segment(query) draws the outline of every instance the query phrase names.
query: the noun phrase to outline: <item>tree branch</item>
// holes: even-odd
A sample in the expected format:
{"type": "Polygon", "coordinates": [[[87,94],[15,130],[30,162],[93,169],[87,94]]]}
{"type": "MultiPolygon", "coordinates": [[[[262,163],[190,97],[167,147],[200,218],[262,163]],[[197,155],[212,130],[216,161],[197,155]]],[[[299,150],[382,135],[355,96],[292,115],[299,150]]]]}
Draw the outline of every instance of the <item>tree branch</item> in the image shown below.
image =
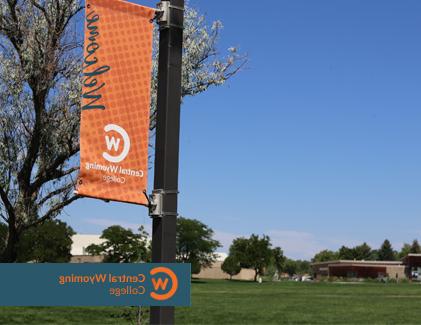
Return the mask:
{"type": "Polygon", "coordinates": [[[51,26],[51,21],[45,8],[39,4],[36,0],[31,0],[31,4],[35,7],[42,12],[43,15],[47,22],[48,26],[51,26]]]}
{"type": "Polygon", "coordinates": [[[24,162],[22,167],[18,174],[18,180],[23,190],[29,190],[31,174],[39,152],[42,129],[42,113],[44,109],[45,103],[45,95],[36,95],[36,86],[30,85],[34,93],[34,98],[35,120],[35,124],[33,130],[24,162]]]}
{"type": "Polygon", "coordinates": [[[54,206],[43,216],[43,217],[31,223],[24,226],[23,227],[25,230],[35,226],[41,224],[47,220],[50,219],[54,218],[56,213],[60,212],[63,208],[75,201],[81,198],[80,196],[74,196],[54,206]]]}
{"type": "Polygon", "coordinates": [[[2,201],[9,216],[9,219],[6,221],[8,221],[11,219],[15,219],[15,212],[13,207],[10,201],[9,200],[7,195],[2,186],[0,186],[0,197],[2,201]]]}
{"type": "Polygon", "coordinates": [[[57,158],[55,162],[47,168],[43,169],[43,171],[39,174],[37,176],[35,180],[31,185],[31,191],[32,193],[39,189],[42,185],[52,180],[67,176],[80,169],[77,167],[73,167],[65,171],[61,171],[57,169],[61,165],[67,160],[74,155],[80,150],[75,150],[68,155],[62,155],[57,158]]]}
{"type": "Polygon", "coordinates": [[[75,16],[86,7],[83,6],[81,6],[74,11],[76,12],[74,12],[68,16],[63,25],[63,30],[65,30],[67,26],[71,19],[75,16]]]}
{"type": "Polygon", "coordinates": [[[2,214],[4,213],[0,213],[0,218],[2,219],[7,223],[8,223],[8,219],[2,214]]]}
{"type": "Polygon", "coordinates": [[[51,192],[43,198],[38,202],[38,205],[41,206],[47,202],[49,200],[53,198],[53,197],[63,193],[72,189],[75,185],[74,183],[70,183],[65,186],[56,190],[51,192]]]}

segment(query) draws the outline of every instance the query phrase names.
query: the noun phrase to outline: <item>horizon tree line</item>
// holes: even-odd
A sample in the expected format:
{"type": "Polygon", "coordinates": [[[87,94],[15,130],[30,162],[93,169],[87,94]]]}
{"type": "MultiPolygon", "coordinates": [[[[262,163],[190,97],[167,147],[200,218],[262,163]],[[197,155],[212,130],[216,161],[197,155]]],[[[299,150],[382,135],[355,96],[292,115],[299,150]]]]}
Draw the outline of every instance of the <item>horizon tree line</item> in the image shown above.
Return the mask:
{"type": "MultiPolygon", "coordinates": [[[[282,273],[291,275],[310,273],[310,265],[310,261],[289,259],[285,256],[281,247],[272,247],[270,236],[252,234],[249,238],[243,237],[235,238],[229,248],[229,254],[222,264],[222,270],[232,278],[244,268],[255,270],[254,278],[256,282],[260,276],[270,275],[279,278],[282,273]]],[[[18,248],[18,262],[69,262],[71,257],[72,236],[76,233],[66,223],[59,220],[48,221],[32,231],[27,233],[18,248]]],[[[137,232],[117,225],[113,225],[103,230],[101,237],[105,241],[100,245],[92,244],[86,248],[86,252],[91,255],[104,255],[104,262],[111,263],[128,263],[151,262],[151,246],[150,237],[142,225],[137,232]]],[[[211,267],[217,260],[216,250],[221,247],[220,242],[214,238],[214,231],[208,226],[199,220],[180,217],[177,221],[177,263],[192,263],[192,274],[198,274],[202,269],[211,267]]],[[[387,238],[378,249],[373,249],[366,243],[352,247],[341,246],[338,251],[326,250],[316,253],[311,262],[322,262],[341,259],[346,260],[384,260],[393,261],[401,259],[410,253],[416,253],[421,254],[421,246],[416,238],[411,244],[405,243],[399,252],[394,249],[387,238]]],[[[0,225],[0,252],[5,249],[7,233],[7,225],[0,225]]]]}
{"type": "Polygon", "coordinates": [[[394,250],[391,243],[388,239],[385,239],[381,246],[377,249],[372,249],[365,241],[363,244],[352,247],[342,246],[336,251],[326,249],[319,252],[313,257],[312,262],[323,262],[337,260],[345,260],[390,261],[396,261],[400,260],[411,253],[416,254],[421,254],[421,247],[417,239],[414,239],[411,244],[404,243],[400,251],[394,250]]]}

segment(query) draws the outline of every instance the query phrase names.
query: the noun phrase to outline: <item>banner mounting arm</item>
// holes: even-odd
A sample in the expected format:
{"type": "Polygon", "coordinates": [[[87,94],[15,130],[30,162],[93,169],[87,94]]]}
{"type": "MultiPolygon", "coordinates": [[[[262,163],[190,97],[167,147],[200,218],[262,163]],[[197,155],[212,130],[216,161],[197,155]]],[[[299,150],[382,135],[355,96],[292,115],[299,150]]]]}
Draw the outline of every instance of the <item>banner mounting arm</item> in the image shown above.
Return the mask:
{"type": "Polygon", "coordinates": [[[183,23],[177,22],[177,20],[173,18],[172,11],[175,10],[183,12],[186,10],[183,7],[172,5],[170,1],[166,0],[168,1],[162,1],[157,4],[157,9],[155,18],[160,26],[161,30],[163,28],[175,27],[178,28],[183,29],[183,23]]]}
{"type": "Polygon", "coordinates": [[[165,201],[171,198],[168,196],[177,196],[180,192],[176,190],[168,190],[157,189],[152,192],[152,194],[148,197],[145,191],[145,194],[149,203],[148,207],[149,209],[149,216],[152,218],[161,218],[168,215],[175,216],[179,215],[176,213],[166,212],[164,208],[165,206],[165,201]]]}

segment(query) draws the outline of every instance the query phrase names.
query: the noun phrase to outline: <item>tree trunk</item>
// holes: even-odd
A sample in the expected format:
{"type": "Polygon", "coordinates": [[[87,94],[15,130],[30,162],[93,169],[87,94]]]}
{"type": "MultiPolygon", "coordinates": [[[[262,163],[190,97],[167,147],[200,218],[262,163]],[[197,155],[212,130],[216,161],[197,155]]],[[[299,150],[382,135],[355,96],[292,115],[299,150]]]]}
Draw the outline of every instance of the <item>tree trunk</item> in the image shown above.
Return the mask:
{"type": "Polygon", "coordinates": [[[258,269],[255,269],[254,283],[255,282],[257,282],[258,273],[258,269]]]}
{"type": "Polygon", "coordinates": [[[12,226],[9,225],[8,237],[7,241],[7,245],[3,253],[0,257],[0,263],[11,263],[16,262],[17,256],[17,246],[19,238],[19,234],[16,228],[12,226]]]}
{"type": "Polygon", "coordinates": [[[142,321],[143,311],[142,313],[142,308],[143,307],[139,306],[137,308],[137,320],[136,324],[138,325],[142,325],[143,322],[142,321]]]}

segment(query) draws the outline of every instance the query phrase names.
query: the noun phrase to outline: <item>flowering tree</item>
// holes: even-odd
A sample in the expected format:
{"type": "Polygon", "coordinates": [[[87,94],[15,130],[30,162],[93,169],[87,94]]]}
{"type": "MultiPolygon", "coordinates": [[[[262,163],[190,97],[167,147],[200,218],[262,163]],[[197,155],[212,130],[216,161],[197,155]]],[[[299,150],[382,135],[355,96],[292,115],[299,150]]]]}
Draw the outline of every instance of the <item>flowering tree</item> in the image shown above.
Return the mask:
{"type": "MultiPolygon", "coordinates": [[[[22,234],[29,229],[57,216],[63,208],[77,199],[73,192],[77,169],[77,156],[79,152],[79,132],[80,112],[79,101],[81,90],[82,57],[81,12],[83,8],[80,0],[0,0],[0,220],[8,225],[7,241],[0,253],[0,262],[14,262],[17,256],[17,245],[22,234]]],[[[246,58],[238,54],[235,48],[229,49],[226,56],[221,56],[217,50],[218,37],[222,27],[220,21],[207,26],[203,16],[190,7],[186,12],[186,25],[184,38],[185,48],[183,56],[183,75],[182,96],[191,96],[206,91],[209,87],[220,85],[238,72],[246,62],[246,58]]],[[[152,88],[151,121],[151,130],[155,129],[157,74],[157,49],[155,44],[152,88]]]]}

